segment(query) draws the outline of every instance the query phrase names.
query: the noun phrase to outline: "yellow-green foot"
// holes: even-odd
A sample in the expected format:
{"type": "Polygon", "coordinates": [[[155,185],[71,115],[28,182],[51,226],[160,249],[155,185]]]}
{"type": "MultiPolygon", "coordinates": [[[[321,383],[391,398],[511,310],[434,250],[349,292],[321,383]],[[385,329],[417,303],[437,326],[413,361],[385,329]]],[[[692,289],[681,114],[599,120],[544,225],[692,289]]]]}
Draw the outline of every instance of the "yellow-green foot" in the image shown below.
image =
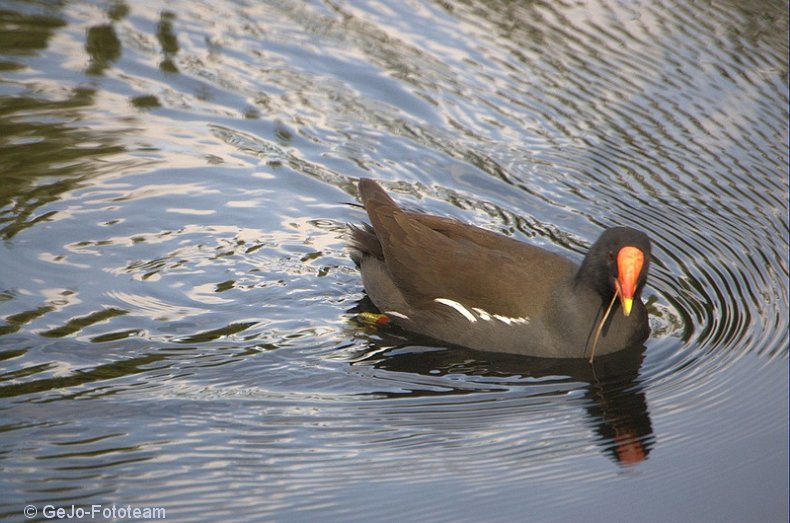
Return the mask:
{"type": "Polygon", "coordinates": [[[387,326],[390,322],[390,318],[384,314],[367,312],[363,312],[357,315],[357,320],[361,323],[368,325],[375,326],[387,326]]]}

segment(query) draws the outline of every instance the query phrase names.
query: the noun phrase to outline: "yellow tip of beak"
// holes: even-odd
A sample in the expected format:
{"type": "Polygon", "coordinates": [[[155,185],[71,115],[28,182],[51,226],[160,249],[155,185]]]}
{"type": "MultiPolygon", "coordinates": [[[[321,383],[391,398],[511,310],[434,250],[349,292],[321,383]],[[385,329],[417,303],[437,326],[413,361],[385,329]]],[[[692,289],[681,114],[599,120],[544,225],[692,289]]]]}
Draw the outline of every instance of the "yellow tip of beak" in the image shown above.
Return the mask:
{"type": "Polygon", "coordinates": [[[623,310],[625,317],[629,316],[632,308],[633,303],[633,299],[631,298],[623,298],[622,301],[623,310]]]}

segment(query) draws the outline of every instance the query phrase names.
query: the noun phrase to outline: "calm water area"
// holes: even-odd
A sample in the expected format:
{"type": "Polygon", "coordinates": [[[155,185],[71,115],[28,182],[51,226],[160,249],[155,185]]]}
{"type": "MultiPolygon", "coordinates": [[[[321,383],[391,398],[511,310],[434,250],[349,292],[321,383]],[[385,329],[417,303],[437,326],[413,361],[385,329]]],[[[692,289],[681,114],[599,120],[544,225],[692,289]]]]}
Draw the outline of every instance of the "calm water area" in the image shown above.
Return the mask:
{"type": "MultiPolygon", "coordinates": [[[[708,522],[788,522],[788,3],[783,1],[674,2],[658,0],[509,1],[505,0],[412,0],[0,1],[0,520],[52,520],[52,509],[164,508],[167,521],[708,522]],[[542,360],[443,347],[392,328],[373,328],[354,319],[370,306],[345,246],[347,224],[365,221],[355,186],[360,177],[374,177],[405,207],[450,216],[579,260],[605,227],[628,224],[651,235],[654,257],[645,296],[653,332],[643,348],[595,362],[542,360]]],[[[116,512],[92,520],[131,520],[116,512]]]]}

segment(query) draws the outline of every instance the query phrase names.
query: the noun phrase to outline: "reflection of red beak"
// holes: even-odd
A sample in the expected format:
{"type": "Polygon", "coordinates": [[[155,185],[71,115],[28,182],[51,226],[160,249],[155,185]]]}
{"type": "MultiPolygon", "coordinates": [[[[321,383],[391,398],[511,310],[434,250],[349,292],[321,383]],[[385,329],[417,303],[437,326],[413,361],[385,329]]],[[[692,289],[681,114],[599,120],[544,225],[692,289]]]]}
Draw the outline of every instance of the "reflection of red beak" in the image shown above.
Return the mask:
{"type": "Polygon", "coordinates": [[[623,310],[625,316],[629,316],[632,308],[634,295],[638,279],[644,263],[644,254],[640,249],[631,246],[627,246],[620,249],[617,255],[618,277],[616,281],[616,290],[622,306],[623,310]]]}
{"type": "Polygon", "coordinates": [[[627,430],[623,433],[615,436],[616,450],[618,462],[622,465],[635,465],[645,460],[647,456],[647,451],[642,443],[636,435],[627,430]]]}

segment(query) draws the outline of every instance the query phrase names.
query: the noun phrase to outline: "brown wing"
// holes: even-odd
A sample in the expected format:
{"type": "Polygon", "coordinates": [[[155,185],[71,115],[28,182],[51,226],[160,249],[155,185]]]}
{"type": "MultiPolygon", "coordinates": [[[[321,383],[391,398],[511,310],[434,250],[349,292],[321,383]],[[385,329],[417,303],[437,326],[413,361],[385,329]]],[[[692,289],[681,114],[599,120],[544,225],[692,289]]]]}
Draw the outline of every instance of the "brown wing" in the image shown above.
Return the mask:
{"type": "Polygon", "coordinates": [[[394,281],[407,301],[417,306],[423,306],[439,297],[452,299],[470,306],[483,308],[490,313],[531,314],[530,308],[542,305],[551,289],[551,279],[570,275],[575,268],[573,263],[557,255],[506,237],[449,219],[421,214],[404,212],[373,180],[362,180],[359,185],[360,194],[383,252],[385,263],[394,281]],[[534,295],[525,300],[525,289],[534,295]]]}

